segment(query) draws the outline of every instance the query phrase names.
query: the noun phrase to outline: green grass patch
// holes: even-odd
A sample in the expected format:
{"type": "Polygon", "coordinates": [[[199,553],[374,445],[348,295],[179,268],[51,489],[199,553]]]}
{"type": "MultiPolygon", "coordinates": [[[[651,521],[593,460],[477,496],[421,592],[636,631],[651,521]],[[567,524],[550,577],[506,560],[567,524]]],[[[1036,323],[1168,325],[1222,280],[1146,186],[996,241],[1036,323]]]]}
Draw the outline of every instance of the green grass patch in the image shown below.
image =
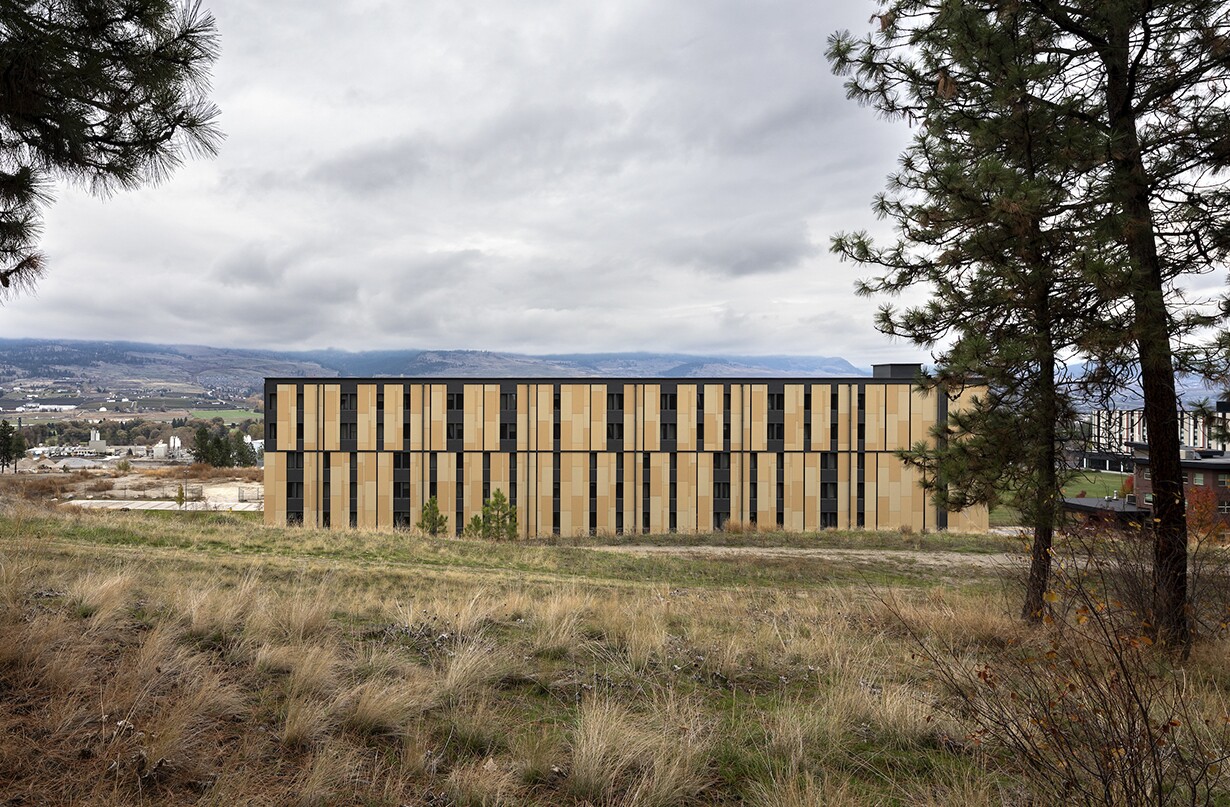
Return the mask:
{"type": "Polygon", "coordinates": [[[263,413],[242,409],[193,409],[188,412],[193,419],[210,420],[220,416],[226,423],[237,423],[251,419],[259,421],[263,420],[263,413]]]}

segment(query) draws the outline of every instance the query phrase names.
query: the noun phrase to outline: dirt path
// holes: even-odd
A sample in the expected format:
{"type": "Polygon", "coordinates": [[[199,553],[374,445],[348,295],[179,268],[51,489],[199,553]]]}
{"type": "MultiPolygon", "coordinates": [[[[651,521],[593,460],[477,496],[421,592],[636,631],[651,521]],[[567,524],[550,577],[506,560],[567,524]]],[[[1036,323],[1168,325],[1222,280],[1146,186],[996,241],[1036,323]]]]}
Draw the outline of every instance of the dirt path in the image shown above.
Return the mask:
{"type": "Polygon", "coordinates": [[[907,563],[929,568],[944,569],[967,567],[982,569],[1005,569],[1019,562],[1021,556],[1015,553],[972,553],[938,550],[920,550],[760,547],[676,546],[590,546],[596,550],[636,555],[712,556],[762,558],[814,558],[838,561],[849,561],[863,566],[884,563],[907,563]]]}

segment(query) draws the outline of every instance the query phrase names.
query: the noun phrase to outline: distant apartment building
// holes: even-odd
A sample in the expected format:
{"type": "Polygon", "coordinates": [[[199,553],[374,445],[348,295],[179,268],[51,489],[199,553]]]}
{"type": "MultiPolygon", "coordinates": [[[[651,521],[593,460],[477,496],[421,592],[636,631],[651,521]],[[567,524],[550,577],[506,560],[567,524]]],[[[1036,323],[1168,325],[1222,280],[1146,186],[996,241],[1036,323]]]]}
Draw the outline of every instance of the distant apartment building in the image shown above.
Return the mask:
{"type": "Polygon", "coordinates": [[[731,522],[804,531],[828,528],[985,530],[988,518],[984,507],[953,514],[936,508],[918,485],[918,475],[892,453],[931,438],[930,429],[962,401],[914,389],[915,365],[879,365],[870,378],[764,379],[305,379],[266,379],[265,516],[267,524],[304,523],[321,527],[397,528],[417,524],[425,502],[434,497],[452,532],[459,531],[497,489],[515,504],[522,536],[639,532],[708,532],[731,522]]]}
{"type": "MultiPolygon", "coordinates": [[[[1096,410],[1086,413],[1082,418],[1085,425],[1086,436],[1083,446],[1083,466],[1095,470],[1131,470],[1132,444],[1148,442],[1148,429],[1142,408],[1119,410],[1096,410]]],[[[1230,448],[1225,441],[1210,438],[1210,431],[1204,417],[1192,412],[1181,410],[1177,413],[1179,437],[1182,444],[1198,450],[1226,450],[1230,448]]],[[[1224,427],[1229,417],[1227,405],[1223,402],[1218,405],[1221,410],[1215,416],[1224,427]]]]}
{"type": "MultiPolygon", "coordinates": [[[[1206,449],[1185,446],[1182,451],[1181,466],[1183,473],[1185,494],[1190,508],[1194,493],[1211,492],[1216,512],[1214,516],[1222,535],[1230,534],[1230,459],[1224,450],[1206,449]]],[[[1131,446],[1135,454],[1135,467],[1133,483],[1134,499],[1138,506],[1152,510],[1154,496],[1151,466],[1147,444],[1137,443],[1131,446]]]]}

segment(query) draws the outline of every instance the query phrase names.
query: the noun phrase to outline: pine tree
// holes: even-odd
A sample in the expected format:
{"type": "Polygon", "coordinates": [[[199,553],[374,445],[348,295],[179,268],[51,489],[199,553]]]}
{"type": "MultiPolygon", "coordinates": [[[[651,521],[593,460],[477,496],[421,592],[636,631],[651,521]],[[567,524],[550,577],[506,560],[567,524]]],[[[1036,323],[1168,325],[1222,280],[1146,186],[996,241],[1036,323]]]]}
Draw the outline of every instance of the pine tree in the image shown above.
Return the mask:
{"type": "Polygon", "coordinates": [[[422,515],[416,526],[424,533],[431,536],[438,536],[446,532],[448,528],[448,517],[440,512],[436,498],[432,496],[424,505],[422,515]]]}
{"type": "MultiPolygon", "coordinates": [[[[1059,260],[1057,280],[1084,283],[1095,289],[1099,308],[1078,346],[1102,359],[1100,381],[1129,366],[1140,368],[1154,486],[1154,623],[1160,637],[1185,648],[1191,640],[1187,620],[1187,549],[1174,372],[1190,355],[1173,351],[1172,340],[1187,339],[1225,314],[1185,300],[1178,285],[1184,276],[1217,269],[1230,251],[1229,196],[1218,174],[1230,165],[1230,116],[1220,98],[1230,82],[1230,12],[1223,4],[1199,0],[1080,2],[1025,0],[1018,2],[950,3],[939,0],[880,1],[879,34],[859,42],[845,33],[830,40],[830,55],[838,68],[851,73],[850,94],[892,116],[916,121],[924,132],[943,122],[947,109],[979,96],[1000,74],[980,29],[1001,27],[1008,18],[1030,37],[1030,51],[1014,49],[1009,53],[1033,59],[1021,64],[1022,114],[1046,114],[1047,126],[1033,130],[1032,140],[1054,155],[1049,171],[1069,171],[1066,194],[1047,210],[1060,219],[1082,264],[1059,260]],[[963,73],[977,64],[992,69],[963,73]]],[[[1019,308],[1030,303],[1005,298],[1005,305],[1019,308]]],[[[938,249],[931,257],[937,263],[949,258],[938,249]]],[[[994,143],[970,143],[992,152],[994,143]]]]}
{"type": "Polygon", "coordinates": [[[0,100],[0,301],[12,291],[31,288],[43,274],[45,263],[36,246],[52,182],[62,179],[82,184],[99,195],[162,180],[190,154],[214,155],[222,135],[216,125],[218,110],[207,98],[208,72],[219,53],[214,19],[197,2],[176,0],[24,0],[0,5],[0,72],[4,77],[0,100]]]}
{"type": "Polygon", "coordinates": [[[14,427],[6,420],[0,420],[0,472],[6,470],[10,464],[14,464],[17,458],[15,457],[13,439],[15,432],[14,427]]]}

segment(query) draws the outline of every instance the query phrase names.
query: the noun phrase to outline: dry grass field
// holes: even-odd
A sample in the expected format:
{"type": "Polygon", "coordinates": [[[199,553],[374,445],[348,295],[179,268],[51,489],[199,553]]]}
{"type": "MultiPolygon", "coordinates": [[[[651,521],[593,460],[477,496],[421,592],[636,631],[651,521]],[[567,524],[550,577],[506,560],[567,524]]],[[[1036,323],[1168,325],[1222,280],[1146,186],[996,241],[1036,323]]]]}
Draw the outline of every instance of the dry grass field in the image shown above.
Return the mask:
{"type": "MultiPolygon", "coordinates": [[[[9,804],[391,805],[966,805],[1056,803],[1031,766],[983,725],[985,713],[962,701],[993,664],[1035,651],[1065,653],[1051,634],[1023,629],[1001,564],[912,563],[908,553],[986,554],[1014,549],[1001,538],[881,535],[745,536],[739,553],[636,551],[637,540],[625,539],[619,553],[598,549],[603,540],[502,544],[390,534],[267,528],[238,514],[65,513],[14,502],[0,509],[0,796],[9,804]],[[839,553],[808,553],[806,547],[844,548],[860,542],[895,550],[882,562],[847,563],[839,553]]],[[[1183,667],[1187,714],[1202,714],[1210,738],[1226,720],[1222,694],[1230,690],[1227,646],[1210,636],[1183,667]]],[[[1159,683],[1175,679],[1164,659],[1149,657],[1159,683]]],[[[1178,754],[1187,726],[1167,729],[1178,754]]],[[[1108,791],[1108,803],[1130,803],[1128,790],[1108,791]]],[[[661,548],[675,537],[650,537],[638,542],[661,548]]],[[[1213,788],[1211,801],[1225,803],[1226,791],[1213,788]]],[[[1157,720],[1171,721],[1162,696],[1157,720]]]]}

